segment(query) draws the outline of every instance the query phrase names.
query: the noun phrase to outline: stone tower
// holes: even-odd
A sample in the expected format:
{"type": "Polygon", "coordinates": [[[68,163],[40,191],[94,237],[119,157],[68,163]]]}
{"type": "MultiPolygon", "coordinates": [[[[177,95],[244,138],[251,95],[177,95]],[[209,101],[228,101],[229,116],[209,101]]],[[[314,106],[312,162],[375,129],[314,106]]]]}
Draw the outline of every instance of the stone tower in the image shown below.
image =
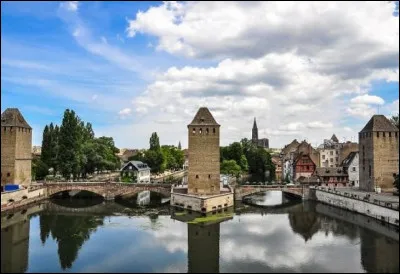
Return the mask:
{"type": "Polygon", "coordinates": [[[193,120],[188,126],[189,154],[188,183],[188,194],[205,195],[212,195],[220,193],[220,151],[219,146],[220,136],[220,126],[206,107],[201,107],[198,111],[193,120]]]}
{"type": "Polygon", "coordinates": [[[254,118],[254,121],[252,131],[252,143],[259,145],[258,144],[258,130],[256,122],[256,118],[254,118]]]}
{"type": "Polygon", "coordinates": [[[395,126],[383,115],[374,115],[359,133],[359,164],[360,162],[359,174],[360,190],[373,191],[375,187],[388,188],[392,188],[393,186],[394,179],[393,175],[399,173],[399,129],[395,126]]]}
{"type": "Polygon", "coordinates": [[[10,184],[18,184],[26,187],[30,185],[31,181],[32,139],[32,129],[17,108],[7,108],[1,115],[1,185],[10,184]]]}

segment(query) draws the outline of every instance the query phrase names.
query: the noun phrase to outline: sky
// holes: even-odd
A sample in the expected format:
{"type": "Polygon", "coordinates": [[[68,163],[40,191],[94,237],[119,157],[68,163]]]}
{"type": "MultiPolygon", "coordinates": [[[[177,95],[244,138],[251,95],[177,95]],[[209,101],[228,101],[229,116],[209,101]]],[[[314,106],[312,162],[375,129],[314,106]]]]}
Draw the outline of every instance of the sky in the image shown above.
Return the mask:
{"type": "Polygon", "coordinates": [[[221,145],[226,145],[244,138],[250,138],[254,117],[256,117],[260,138],[269,138],[270,147],[279,148],[295,139],[306,140],[316,146],[335,133],[340,140],[357,141],[357,134],[374,114],[383,114],[389,117],[399,111],[399,1],[363,2],[129,2],[25,2],[1,1],[1,112],[10,107],[18,107],[33,129],[33,145],[41,145],[43,127],[51,122],[61,124],[64,109],[73,109],[83,121],[92,123],[96,136],[111,136],[119,148],[148,148],[151,133],[157,131],[161,144],[188,146],[187,127],[201,105],[208,107],[221,127],[221,145]]]}

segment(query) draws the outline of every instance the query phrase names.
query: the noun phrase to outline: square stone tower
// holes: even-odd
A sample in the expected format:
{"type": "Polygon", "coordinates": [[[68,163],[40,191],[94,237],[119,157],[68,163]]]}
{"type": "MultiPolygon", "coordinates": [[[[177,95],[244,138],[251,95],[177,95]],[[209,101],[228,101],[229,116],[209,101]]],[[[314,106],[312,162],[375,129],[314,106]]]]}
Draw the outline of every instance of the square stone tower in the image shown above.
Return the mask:
{"type": "Polygon", "coordinates": [[[393,175],[399,173],[399,129],[395,126],[383,115],[374,115],[359,133],[359,175],[360,189],[367,191],[374,191],[375,187],[388,188],[393,188],[394,179],[393,175]]]}
{"type": "Polygon", "coordinates": [[[211,195],[220,194],[220,150],[219,146],[220,140],[220,126],[206,107],[201,107],[198,111],[193,120],[188,126],[188,144],[189,158],[188,181],[188,194],[203,195],[211,195]]]}
{"type": "Polygon", "coordinates": [[[31,184],[31,171],[32,149],[32,129],[17,108],[7,108],[1,115],[1,185],[10,184],[18,184],[27,187],[31,184]]]}

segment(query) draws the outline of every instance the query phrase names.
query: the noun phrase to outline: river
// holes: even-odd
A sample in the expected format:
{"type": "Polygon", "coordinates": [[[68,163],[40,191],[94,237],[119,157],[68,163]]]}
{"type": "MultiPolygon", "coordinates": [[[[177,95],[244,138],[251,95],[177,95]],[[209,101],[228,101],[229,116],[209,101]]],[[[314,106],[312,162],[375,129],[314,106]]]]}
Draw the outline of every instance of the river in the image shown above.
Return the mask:
{"type": "Polygon", "coordinates": [[[157,272],[265,272],[399,272],[399,233],[392,228],[383,226],[376,231],[367,226],[355,224],[355,214],[320,204],[309,202],[288,203],[285,207],[286,200],[280,192],[268,192],[256,198],[260,205],[267,205],[266,209],[237,203],[232,217],[225,221],[205,226],[185,223],[171,218],[169,206],[146,208],[127,208],[127,204],[112,202],[92,201],[88,207],[84,206],[82,201],[67,204],[56,201],[33,206],[23,211],[1,216],[1,272],[140,272],[144,273],[157,272]],[[159,211],[158,215],[145,213],[146,210],[159,211]]]}

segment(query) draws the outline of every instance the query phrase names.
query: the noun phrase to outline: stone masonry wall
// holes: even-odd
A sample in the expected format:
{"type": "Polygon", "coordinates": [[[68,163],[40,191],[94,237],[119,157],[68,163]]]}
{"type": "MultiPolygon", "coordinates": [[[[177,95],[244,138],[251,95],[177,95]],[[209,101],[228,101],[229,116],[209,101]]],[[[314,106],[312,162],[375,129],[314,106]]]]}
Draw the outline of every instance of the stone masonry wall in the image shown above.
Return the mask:
{"type": "Polygon", "coordinates": [[[374,156],[373,149],[374,149],[373,140],[372,136],[373,132],[365,132],[363,133],[359,133],[359,164],[360,162],[359,169],[359,180],[360,190],[370,191],[374,191],[374,188],[372,180],[373,174],[373,154],[374,156]],[[369,167],[371,164],[371,179],[369,176],[369,167]]]}
{"type": "Polygon", "coordinates": [[[341,208],[342,208],[372,217],[399,226],[399,211],[392,209],[369,203],[363,201],[341,196],[316,189],[315,192],[315,197],[317,201],[335,206],[341,208]]]}
{"type": "Polygon", "coordinates": [[[393,184],[394,180],[393,174],[397,174],[399,171],[399,137],[396,138],[394,131],[389,138],[389,132],[379,132],[379,136],[378,138],[376,132],[374,132],[373,143],[374,150],[373,173],[373,178],[376,185],[384,189],[387,188],[393,188],[393,184]]]}
{"type": "Polygon", "coordinates": [[[188,194],[218,194],[220,191],[220,165],[219,130],[219,126],[189,126],[188,139],[189,137],[189,158],[188,181],[188,194]],[[215,133],[212,132],[215,128],[215,133]]]}
{"type": "Polygon", "coordinates": [[[16,139],[16,135],[15,128],[7,127],[1,127],[1,185],[10,184],[14,182],[14,173],[15,157],[16,145],[15,147],[16,139]]]}

